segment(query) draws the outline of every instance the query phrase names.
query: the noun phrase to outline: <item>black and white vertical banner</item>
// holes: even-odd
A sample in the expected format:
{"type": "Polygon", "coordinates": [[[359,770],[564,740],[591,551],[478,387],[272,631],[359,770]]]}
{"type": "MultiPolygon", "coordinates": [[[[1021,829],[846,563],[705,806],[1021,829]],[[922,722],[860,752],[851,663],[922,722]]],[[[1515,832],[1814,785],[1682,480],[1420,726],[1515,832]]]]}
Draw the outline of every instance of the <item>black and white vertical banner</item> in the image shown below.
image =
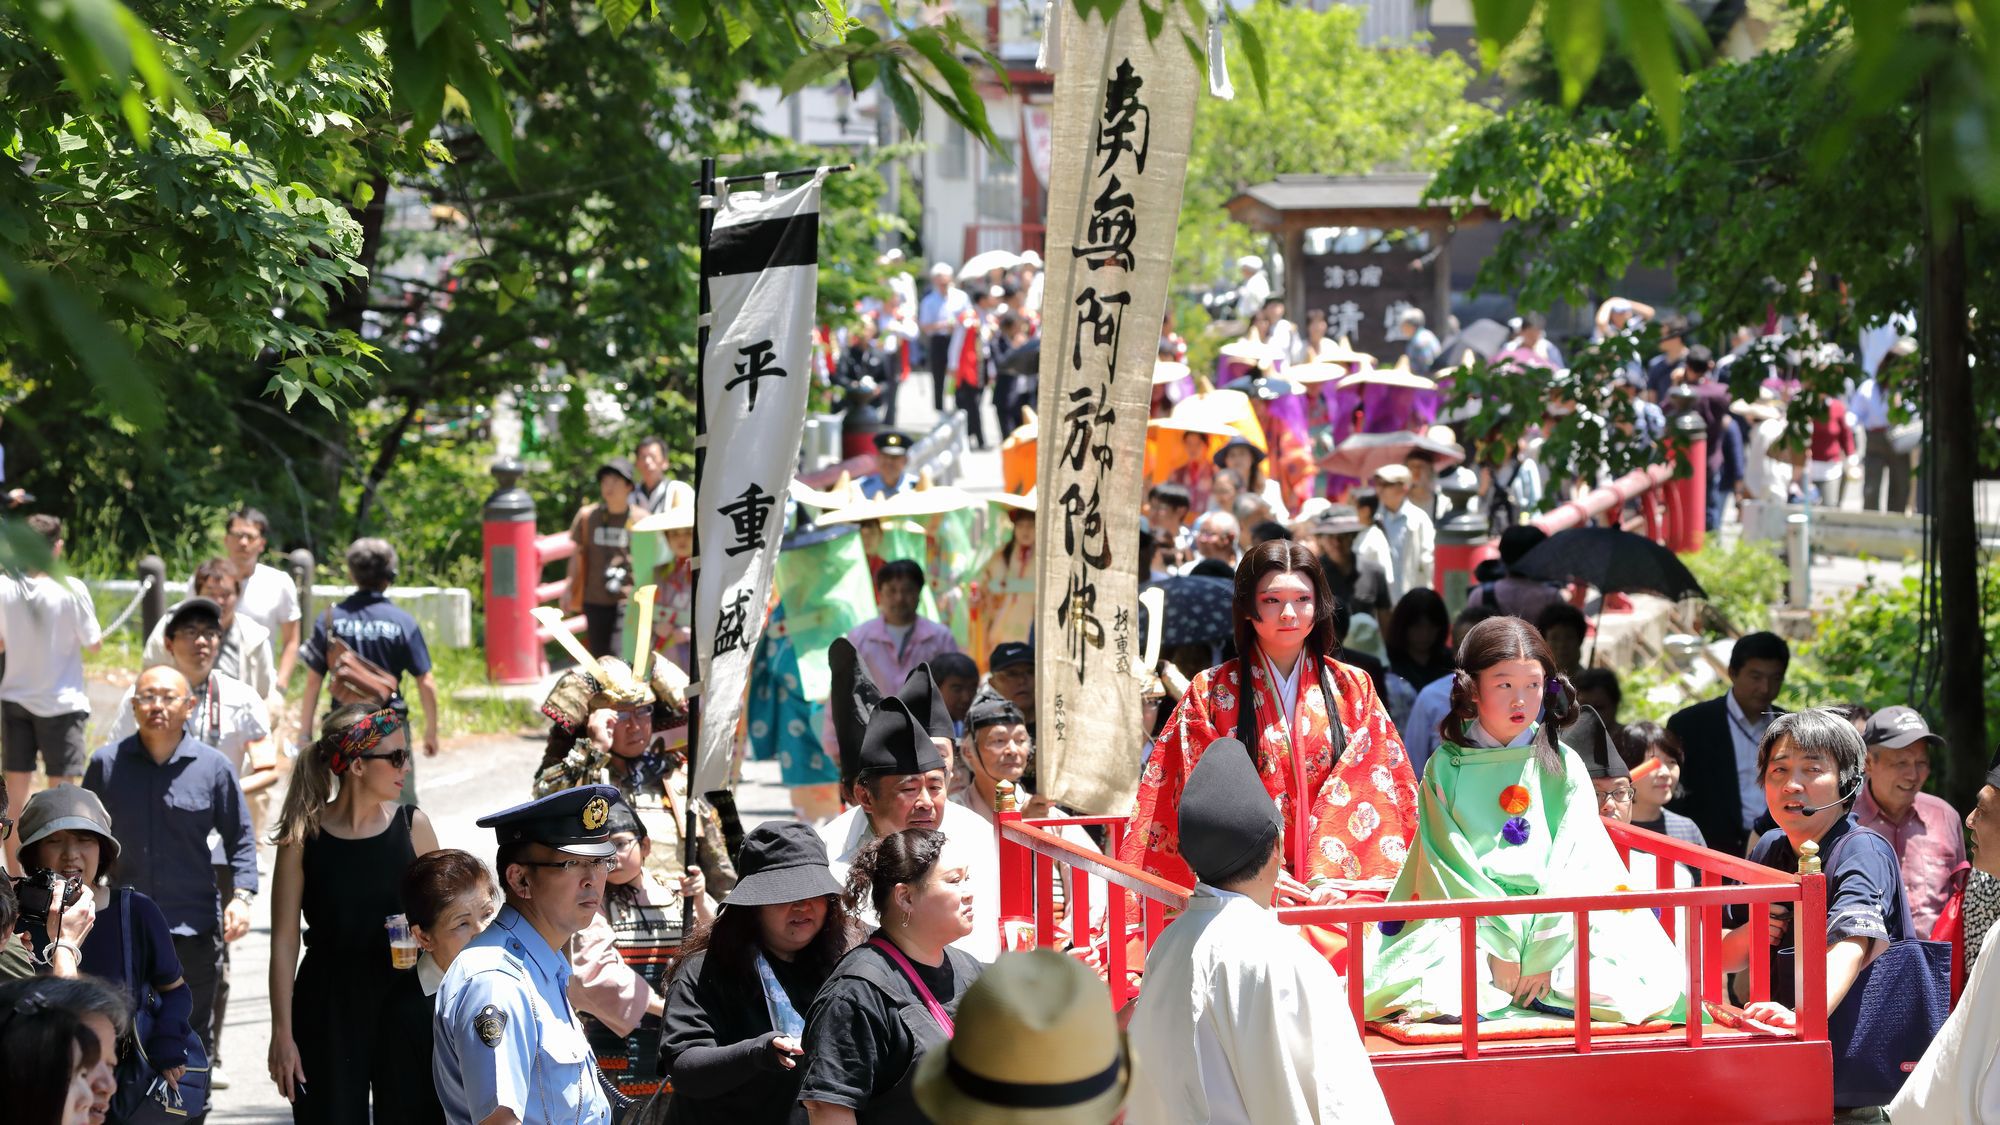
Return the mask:
{"type": "Polygon", "coordinates": [[[701,415],[697,439],[696,528],[698,551],[694,637],[702,708],[690,779],[691,794],[724,788],[754,651],[761,640],[783,526],[787,490],[798,462],[811,379],[810,357],[816,305],[819,207],[825,169],[800,187],[780,191],[776,177],[767,177],[762,192],[717,192],[712,230],[701,263],[711,309],[700,375],[701,415]]]}

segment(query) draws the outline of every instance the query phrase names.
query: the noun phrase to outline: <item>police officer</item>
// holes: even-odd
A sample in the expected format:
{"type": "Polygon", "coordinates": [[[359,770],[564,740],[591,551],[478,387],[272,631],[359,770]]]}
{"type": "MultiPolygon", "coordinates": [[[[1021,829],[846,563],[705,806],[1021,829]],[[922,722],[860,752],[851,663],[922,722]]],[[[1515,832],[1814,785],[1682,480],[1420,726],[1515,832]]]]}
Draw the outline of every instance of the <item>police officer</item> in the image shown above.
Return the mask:
{"type": "Polygon", "coordinates": [[[561,791],[480,819],[478,826],[495,828],[499,843],[495,865],[507,902],[491,926],[454,959],[437,994],[433,1071],[447,1118],[456,1125],[609,1125],[611,1110],[583,1030],[566,994],[571,968],[563,946],[591,920],[602,898],[616,849],[609,841],[610,804],[618,795],[610,786],[588,785],[561,791]]]}
{"type": "Polygon", "coordinates": [[[861,477],[856,483],[863,496],[869,499],[880,499],[914,488],[918,482],[916,476],[907,471],[911,443],[909,438],[900,432],[886,431],[875,435],[877,472],[861,477]]]}

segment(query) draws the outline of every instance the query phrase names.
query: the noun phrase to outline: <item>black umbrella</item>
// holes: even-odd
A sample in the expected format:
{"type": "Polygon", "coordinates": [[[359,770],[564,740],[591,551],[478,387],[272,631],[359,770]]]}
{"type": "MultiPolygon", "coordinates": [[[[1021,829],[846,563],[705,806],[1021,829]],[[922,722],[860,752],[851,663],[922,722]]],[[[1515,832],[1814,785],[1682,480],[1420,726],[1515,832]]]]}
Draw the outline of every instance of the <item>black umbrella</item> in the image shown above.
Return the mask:
{"type": "MultiPolygon", "coordinates": [[[[1172,577],[1148,584],[1147,588],[1159,588],[1165,593],[1162,647],[1171,647],[1188,644],[1217,644],[1233,637],[1231,612],[1233,581],[1225,579],[1188,575],[1172,577]]],[[[1146,636],[1148,628],[1143,605],[1138,636],[1146,636]]]]}
{"type": "Polygon", "coordinates": [[[1671,550],[1643,536],[1616,528],[1582,527],[1557,533],[1522,556],[1511,568],[1516,575],[1556,582],[1583,581],[1603,592],[1647,592],[1675,601],[1685,597],[1707,597],[1700,584],[1671,550]]]}
{"type": "Polygon", "coordinates": [[[1038,336],[1009,351],[996,362],[998,373],[1016,375],[1037,375],[1039,371],[1039,354],[1041,341],[1038,336]]]}
{"type": "Polygon", "coordinates": [[[1481,358],[1490,360],[1505,344],[1511,334],[1505,325],[1490,319],[1480,319],[1474,321],[1441,346],[1437,362],[1440,367],[1455,367],[1465,362],[1464,353],[1468,348],[1481,358]]]}

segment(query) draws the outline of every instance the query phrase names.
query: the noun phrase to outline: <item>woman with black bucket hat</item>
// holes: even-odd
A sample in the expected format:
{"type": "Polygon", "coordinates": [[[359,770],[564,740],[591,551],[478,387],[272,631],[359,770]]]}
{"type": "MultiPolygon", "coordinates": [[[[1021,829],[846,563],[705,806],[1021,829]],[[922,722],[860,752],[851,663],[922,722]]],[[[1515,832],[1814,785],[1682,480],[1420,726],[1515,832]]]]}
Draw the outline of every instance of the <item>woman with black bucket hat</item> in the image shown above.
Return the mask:
{"type": "Polygon", "coordinates": [[[713,923],[694,932],[668,991],[660,1060],[675,1089],[666,1120],[672,1124],[806,1121],[805,1111],[798,1103],[804,1013],[851,943],[851,927],[824,846],[811,827],[795,820],[763,824],[746,834],[740,856],[740,877],[713,923]]]}

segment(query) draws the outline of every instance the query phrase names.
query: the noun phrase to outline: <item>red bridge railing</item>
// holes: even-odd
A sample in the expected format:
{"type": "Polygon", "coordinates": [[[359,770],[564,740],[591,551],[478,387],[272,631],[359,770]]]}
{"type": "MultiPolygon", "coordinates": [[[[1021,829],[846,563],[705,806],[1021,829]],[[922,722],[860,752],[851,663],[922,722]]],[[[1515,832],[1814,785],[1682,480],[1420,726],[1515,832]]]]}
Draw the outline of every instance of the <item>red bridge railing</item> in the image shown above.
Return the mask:
{"type": "MultiPolygon", "coordinates": [[[[1746,906],[1752,935],[1747,999],[1770,1000],[1768,919],[1774,903],[1789,907],[1799,933],[1825,932],[1826,887],[1823,875],[1795,876],[1617,822],[1604,823],[1628,868],[1635,853],[1661,886],[1594,895],[1280,907],[1281,922],[1345,930],[1349,952],[1348,1004],[1396,1111],[1463,1112],[1476,1091],[1450,1090],[1422,1068],[1506,1059],[1514,1069],[1492,1080],[1518,1090],[1520,1078],[1534,1072],[1570,1091],[1631,1096],[1640,1052],[1654,1079],[1674,1074],[1693,1084],[1754,1080],[1769,1102],[1755,1119],[1765,1121],[1825,1121],[1831,1113],[1831,1053],[1827,1035],[1824,948],[1801,949],[1797,1029],[1766,1034],[1703,1024],[1701,1003],[1729,1004],[1721,958],[1723,908],[1746,906]],[[1671,1035],[1594,1035],[1590,1019],[1577,1020],[1573,1038],[1481,1041],[1478,1020],[1463,1022],[1455,1046],[1402,1045],[1371,1035],[1362,1015],[1363,989],[1352,985],[1366,974],[1365,928],[1384,922],[1450,918],[1459,924],[1463,996],[1475,994],[1477,919],[1494,916],[1567,913],[1575,919],[1577,991],[1587,994],[1590,969],[1589,915],[1594,911],[1654,909],[1684,955],[1685,986],[1694,1017],[1671,1035]],[[1674,887],[1676,866],[1689,868],[1697,885],[1674,887]],[[1606,1071],[1587,1060],[1608,1054],[1616,1069],[1606,1071]]],[[[1125,828],[1125,818],[1089,817],[1028,821],[1003,811],[996,826],[1001,866],[1001,914],[1015,948],[1028,933],[1036,947],[1066,947],[1104,972],[1116,1007],[1122,1010],[1141,988],[1145,956],[1172,913],[1184,908],[1191,890],[1064,839],[1053,830],[1072,824],[1106,827],[1114,857],[1125,828]],[[1058,920],[1052,888],[1061,868],[1070,874],[1068,908],[1058,920]],[[1109,895],[1101,924],[1093,930],[1091,900],[1096,893],[1109,895]],[[1127,923],[1135,897],[1140,924],[1127,923]]]]}

